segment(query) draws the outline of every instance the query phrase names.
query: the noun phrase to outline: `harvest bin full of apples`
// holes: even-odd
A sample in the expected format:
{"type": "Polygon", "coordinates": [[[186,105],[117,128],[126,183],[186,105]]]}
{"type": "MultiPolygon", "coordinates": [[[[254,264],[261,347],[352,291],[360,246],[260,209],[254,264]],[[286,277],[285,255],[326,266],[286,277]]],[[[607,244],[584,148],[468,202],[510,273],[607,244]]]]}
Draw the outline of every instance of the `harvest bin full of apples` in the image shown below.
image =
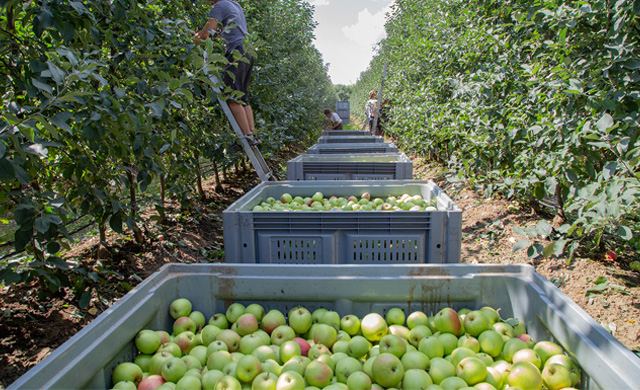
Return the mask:
{"type": "Polygon", "coordinates": [[[640,360],[553,285],[528,265],[357,265],[169,264],[156,272],[7,389],[255,389],[482,389],[637,389],[640,360]]]}

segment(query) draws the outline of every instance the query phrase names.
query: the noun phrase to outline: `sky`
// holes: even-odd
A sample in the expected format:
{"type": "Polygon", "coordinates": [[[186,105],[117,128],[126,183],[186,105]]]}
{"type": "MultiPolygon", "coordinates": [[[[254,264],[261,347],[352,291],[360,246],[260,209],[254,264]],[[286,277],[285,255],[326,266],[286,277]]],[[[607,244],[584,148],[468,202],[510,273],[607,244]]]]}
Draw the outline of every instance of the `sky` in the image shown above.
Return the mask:
{"type": "Polygon", "coordinates": [[[376,43],[385,37],[384,25],[385,21],[385,14],[389,9],[394,0],[308,0],[309,3],[315,6],[315,19],[318,23],[315,32],[316,39],[315,44],[317,49],[321,52],[324,62],[329,64],[329,75],[334,84],[355,84],[361,72],[366,70],[373,56],[376,43]]]}

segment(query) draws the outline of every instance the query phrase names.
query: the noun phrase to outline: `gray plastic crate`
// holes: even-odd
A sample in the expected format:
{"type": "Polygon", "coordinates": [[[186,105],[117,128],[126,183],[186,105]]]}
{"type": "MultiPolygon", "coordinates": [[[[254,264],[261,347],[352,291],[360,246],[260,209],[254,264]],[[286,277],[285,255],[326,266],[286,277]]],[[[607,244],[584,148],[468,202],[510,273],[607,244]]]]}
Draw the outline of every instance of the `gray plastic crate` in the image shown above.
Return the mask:
{"type": "Polygon", "coordinates": [[[326,129],[322,131],[322,136],[372,136],[371,132],[367,131],[353,130],[334,130],[326,129]]]}
{"type": "Polygon", "coordinates": [[[460,261],[461,239],[461,211],[445,193],[432,181],[387,180],[375,181],[308,181],[263,182],[236,201],[223,212],[224,244],[227,262],[242,261],[261,263],[354,264],[455,263],[460,261]],[[310,196],[319,190],[326,196],[360,196],[368,191],[373,199],[377,197],[399,196],[403,194],[420,195],[427,201],[436,200],[438,211],[270,211],[253,212],[252,208],[271,196],[279,200],[283,192],[295,196],[310,196]]]}
{"type": "Polygon", "coordinates": [[[432,315],[444,307],[476,309],[487,305],[498,308],[503,318],[516,317],[524,321],[530,334],[537,340],[552,340],[563,346],[583,369],[583,380],[579,388],[587,390],[639,389],[640,360],[555,286],[528,265],[411,265],[377,266],[373,265],[343,266],[220,264],[168,264],[143,282],[11,385],[7,389],[107,389],[111,387],[110,374],[118,363],[134,360],[135,348],[132,340],[141,329],[171,329],[172,320],[167,308],[175,298],[186,298],[208,318],[215,313],[224,311],[233,302],[262,304],[267,310],[276,309],[286,312],[294,306],[303,305],[312,310],[321,307],[337,311],[340,315],[353,314],[360,316],[373,312],[384,315],[389,308],[398,307],[408,313],[420,310],[432,315]]]}
{"type": "Polygon", "coordinates": [[[409,180],[413,178],[412,173],[413,168],[412,161],[403,153],[390,153],[388,154],[360,154],[349,156],[325,155],[301,155],[287,162],[287,180],[384,180],[388,179],[409,180]]]}
{"type": "Polygon", "coordinates": [[[399,151],[394,143],[367,143],[349,144],[342,143],[340,144],[316,144],[307,149],[307,154],[334,154],[351,155],[357,153],[395,153],[399,151]]]}
{"type": "Polygon", "coordinates": [[[371,136],[321,136],[318,140],[318,144],[342,144],[365,143],[384,143],[384,137],[369,135],[371,136]]]}

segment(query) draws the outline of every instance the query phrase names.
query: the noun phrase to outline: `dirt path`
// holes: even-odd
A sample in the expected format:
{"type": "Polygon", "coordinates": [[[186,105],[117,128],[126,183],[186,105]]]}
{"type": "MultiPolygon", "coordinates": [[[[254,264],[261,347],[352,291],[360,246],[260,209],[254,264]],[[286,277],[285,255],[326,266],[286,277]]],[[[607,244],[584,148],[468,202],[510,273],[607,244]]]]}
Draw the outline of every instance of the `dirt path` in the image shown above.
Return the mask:
{"type": "MultiPolygon", "coordinates": [[[[225,184],[222,192],[215,194],[211,180],[204,186],[210,197],[200,206],[201,214],[185,214],[175,207],[168,224],[151,228],[151,237],[144,246],[135,245],[120,236],[110,236],[111,258],[97,263],[94,255],[97,242],[94,237],[87,237],[67,254],[67,258],[95,266],[107,267],[114,272],[99,288],[102,294],[94,296],[89,307],[81,310],[74,305],[74,297],[69,291],[44,299],[38,297],[35,285],[9,290],[5,288],[0,291],[0,390],[14,381],[116,301],[127,290],[119,287],[134,286],[168,262],[194,263],[222,261],[222,210],[258,183],[255,174],[241,174],[225,184]]],[[[512,253],[513,244],[522,238],[512,232],[511,227],[535,225],[539,219],[525,211],[517,210],[509,201],[497,199],[485,199],[481,194],[438,178],[437,168],[418,158],[413,158],[415,179],[436,181],[463,211],[462,263],[524,263],[533,265],[537,271],[552,281],[590,315],[609,329],[615,337],[630,349],[640,349],[640,274],[624,270],[616,263],[576,259],[568,266],[565,259],[529,260],[524,251],[512,253]],[[618,286],[591,297],[587,296],[587,290],[595,286],[594,281],[603,276],[611,286],[618,286]]],[[[299,149],[279,157],[284,161],[300,153],[299,149]]]]}

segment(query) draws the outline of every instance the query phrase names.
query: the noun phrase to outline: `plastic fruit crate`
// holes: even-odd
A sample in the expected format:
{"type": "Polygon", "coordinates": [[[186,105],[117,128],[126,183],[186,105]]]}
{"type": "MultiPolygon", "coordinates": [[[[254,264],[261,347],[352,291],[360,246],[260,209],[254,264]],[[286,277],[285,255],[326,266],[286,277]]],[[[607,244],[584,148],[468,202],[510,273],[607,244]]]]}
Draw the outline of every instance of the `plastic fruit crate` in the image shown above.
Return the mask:
{"type": "Polygon", "coordinates": [[[320,144],[318,143],[308,148],[307,153],[310,154],[334,154],[351,155],[357,153],[397,153],[398,151],[397,146],[392,143],[364,143],[350,144],[346,143],[334,144],[320,144]]]}
{"type": "Polygon", "coordinates": [[[333,130],[327,129],[322,131],[322,136],[372,136],[371,132],[367,131],[353,130],[333,130]]]}
{"type": "Polygon", "coordinates": [[[516,317],[524,321],[530,334],[537,340],[551,340],[560,344],[582,366],[583,380],[578,388],[588,390],[639,389],[640,360],[555,286],[528,265],[440,265],[350,266],[226,264],[168,264],[144,281],[15,382],[7,389],[110,389],[111,373],[116,364],[133,360],[135,354],[134,337],[142,328],[171,329],[172,321],[168,311],[169,304],[176,298],[186,298],[208,318],[215,313],[222,312],[233,302],[262,304],[267,310],[276,309],[286,312],[294,306],[302,305],[311,310],[321,307],[336,311],[341,315],[354,314],[362,318],[366,313],[375,312],[384,315],[391,307],[399,307],[408,314],[418,309],[431,316],[444,307],[477,309],[484,306],[499,308],[502,318],[516,317]]]}
{"type": "Polygon", "coordinates": [[[340,144],[363,143],[384,143],[384,137],[369,135],[371,136],[323,136],[319,137],[318,142],[320,144],[340,144]]]}
{"type": "Polygon", "coordinates": [[[413,168],[412,161],[403,153],[391,153],[387,154],[360,154],[348,156],[328,155],[301,155],[287,162],[287,180],[382,180],[386,179],[409,180],[413,178],[413,168]]]}
{"type": "Polygon", "coordinates": [[[446,194],[432,181],[387,180],[373,181],[335,181],[320,180],[310,181],[262,182],[223,211],[224,245],[227,262],[242,261],[261,263],[356,264],[455,263],[460,261],[462,212],[446,194]],[[385,199],[390,196],[420,195],[427,201],[436,200],[438,211],[251,211],[270,196],[279,200],[284,192],[294,196],[312,196],[318,190],[326,196],[359,197],[366,192],[370,193],[372,199],[378,197],[385,199]]]}

